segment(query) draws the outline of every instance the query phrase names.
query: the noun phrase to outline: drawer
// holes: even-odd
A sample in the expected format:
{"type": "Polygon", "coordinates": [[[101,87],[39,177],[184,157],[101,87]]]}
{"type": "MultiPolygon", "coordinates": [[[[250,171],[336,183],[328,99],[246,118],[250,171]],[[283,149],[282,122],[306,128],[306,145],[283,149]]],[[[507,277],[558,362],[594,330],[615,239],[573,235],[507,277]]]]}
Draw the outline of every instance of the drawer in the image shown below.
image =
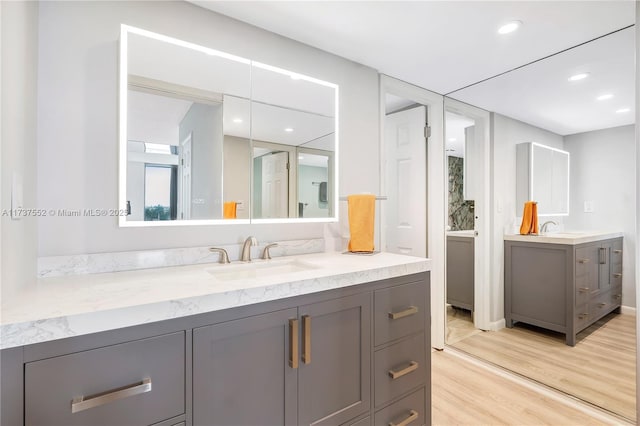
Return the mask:
{"type": "Polygon", "coordinates": [[[589,311],[589,304],[586,303],[582,305],[575,308],[574,315],[574,319],[575,331],[579,331],[585,328],[589,323],[590,317],[591,315],[589,311]]]}
{"type": "Polygon", "coordinates": [[[374,355],[374,368],[375,406],[377,407],[425,383],[427,370],[425,340],[423,332],[386,348],[376,351],[374,355]]]}
{"type": "Polygon", "coordinates": [[[622,284],[622,264],[614,265],[612,263],[611,268],[611,275],[610,280],[611,286],[621,286],[622,284]]]}
{"type": "Polygon", "coordinates": [[[353,422],[348,422],[340,426],[371,426],[371,418],[372,417],[368,416],[366,418],[353,422]]]}
{"type": "Polygon", "coordinates": [[[623,243],[622,239],[618,239],[613,242],[612,245],[610,256],[611,264],[614,265],[622,265],[623,247],[623,243]]]}
{"type": "Polygon", "coordinates": [[[589,304],[589,315],[590,323],[602,317],[610,312],[618,306],[620,302],[614,302],[612,289],[601,294],[594,298],[589,304]]]}
{"type": "Polygon", "coordinates": [[[575,294],[575,306],[577,307],[589,302],[591,289],[589,284],[586,279],[582,278],[576,278],[575,283],[576,283],[575,294]]]}
{"type": "Polygon", "coordinates": [[[430,424],[430,419],[425,419],[426,409],[425,389],[421,389],[407,396],[385,408],[378,411],[375,415],[375,425],[391,425],[416,426],[430,424]]]}
{"type": "Polygon", "coordinates": [[[85,426],[148,425],[183,414],[185,410],[185,339],[184,332],[170,334],[28,363],[25,366],[25,426],[48,425],[85,426]],[[81,403],[79,397],[85,397],[81,403]]]}
{"type": "Polygon", "coordinates": [[[424,282],[417,282],[380,290],[374,292],[374,342],[375,346],[404,337],[422,330],[426,327],[425,314],[427,308],[426,304],[428,299],[427,292],[428,288],[424,282]]]}

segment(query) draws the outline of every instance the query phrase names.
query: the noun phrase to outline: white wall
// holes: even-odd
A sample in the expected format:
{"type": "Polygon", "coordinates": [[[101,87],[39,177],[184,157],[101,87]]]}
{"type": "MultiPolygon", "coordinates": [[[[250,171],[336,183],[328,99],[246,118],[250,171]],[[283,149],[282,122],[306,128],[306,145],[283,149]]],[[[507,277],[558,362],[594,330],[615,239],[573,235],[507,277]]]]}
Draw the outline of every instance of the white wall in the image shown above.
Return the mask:
{"type": "MultiPolygon", "coordinates": [[[[115,208],[117,204],[118,163],[117,100],[118,43],[120,22],[218,49],[336,83],[340,86],[340,194],[363,192],[379,193],[378,118],[378,76],[375,70],[183,2],[40,2],[38,90],[38,208],[115,208]],[[360,167],[348,167],[357,163],[360,167]]],[[[38,231],[39,256],[235,243],[252,234],[262,241],[339,236],[338,227],[319,224],[251,225],[150,228],[118,228],[115,217],[41,218],[38,231]]]]}
{"type": "Polygon", "coordinates": [[[307,204],[304,207],[304,217],[314,218],[317,217],[328,217],[328,203],[319,203],[319,184],[314,185],[313,182],[327,182],[327,167],[321,167],[305,165],[298,165],[298,201],[307,204]]]}
{"type": "Polygon", "coordinates": [[[635,183],[635,126],[631,125],[565,136],[565,150],[569,151],[571,160],[570,191],[570,215],[564,220],[565,228],[575,230],[605,230],[620,231],[624,233],[622,305],[635,307],[635,258],[636,246],[635,223],[636,188],[635,183]],[[593,201],[594,213],[584,213],[584,201],[593,201]]]}
{"type": "Polygon", "coordinates": [[[242,204],[237,206],[236,215],[238,219],[249,219],[251,203],[250,193],[251,159],[251,153],[250,144],[248,139],[225,135],[224,138],[223,161],[224,168],[223,181],[223,195],[224,201],[231,201],[242,202],[242,204]]]}
{"type": "Polygon", "coordinates": [[[491,271],[491,321],[499,321],[504,318],[504,245],[503,234],[508,233],[513,233],[515,226],[519,225],[517,218],[522,216],[522,206],[516,205],[516,145],[525,142],[535,142],[556,148],[563,149],[563,137],[554,133],[527,124],[496,113],[491,113],[492,126],[491,181],[493,197],[491,203],[493,211],[492,230],[491,271]]]}
{"type": "MultiPolygon", "coordinates": [[[[1,53],[2,57],[1,82],[1,161],[1,200],[2,210],[9,211],[11,204],[12,177],[15,173],[22,181],[24,196],[24,207],[36,208],[36,101],[38,21],[38,6],[36,2],[1,2],[1,53]]],[[[1,291],[6,294],[16,288],[22,283],[35,279],[37,238],[35,217],[27,217],[16,221],[2,214],[1,253],[1,291]]]]}

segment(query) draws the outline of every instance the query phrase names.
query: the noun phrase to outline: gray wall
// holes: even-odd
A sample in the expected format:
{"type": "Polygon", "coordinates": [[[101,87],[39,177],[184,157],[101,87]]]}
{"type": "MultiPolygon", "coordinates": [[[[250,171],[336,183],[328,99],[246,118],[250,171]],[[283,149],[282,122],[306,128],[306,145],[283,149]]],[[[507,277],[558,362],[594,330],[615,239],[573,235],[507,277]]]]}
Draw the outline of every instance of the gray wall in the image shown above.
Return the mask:
{"type": "Polygon", "coordinates": [[[218,106],[193,103],[181,122],[179,126],[179,144],[191,134],[191,211],[190,220],[222,219],[223,141],[223,112],[222,105],[218,106]]]}
{"type": "MultiPolygon", "coordinates": [[[[2,209],[9,211],[11,204],[12,177],[14,173],[22,179],[24,207],[36,208],[36,126],[37,76],[38,52],[37,48],[38,32],[38,5],[34,2],[0,2],[1,26],[1,141],[1,199],[2,209]]],[[[2,214],[1,221],[1,275],[2,291],[5,295],[23,283],[35,279],[36,266],[37,222],[35,218],[27,217],[16,221],[2,214]]]]}
{"type": "Polygon", "coordinates": [[[603,230],[622,231],[624,235],[623,268],[623,288],[622,305],[635,307],[635,254],[636,250],[635,217],[636,194],[635,175],[635,126],[631,125],[565,136],[565,150],[570,152],[571,165],[570,172],[570,214],[564,221],[566,229],[577,230],[603,230]],[[584,201],[593,201],[594,207],[593,213],[584,213],[584,201]]]}
{"type": "Polygon", "coordinates": [[[517,218],[522,216],[522,206],[516,206],[516,145],[525,142],[536,142],[563,150],[563,137],[554,133],[527,124],[496,113],[491,113],[492,124],[491,181],[493,196],[491,202],[493,213],[492,229],[491,272],[492,281],[491,286],[491,321],[499,321],[504,319],[504,245],[503,234],[512,233],[519,224],[517,218]]]}
{"type": "Polygon", "coordinates": [[[305,165],[298,165],[298,201],[308,204],[304,208],[304,217],[310,218],[327,217],[329,211],[327,202],[319,203],[319,185],[313,185],[313,182],[328,182],[326,167],[321,167],[305,165]]]}
{"type": "MultiPolygon", "coordinates": [[[[379,175],[378,76],[375,70],[183,2],[41,2],[40,7],[38,114],[38,208],[115,208],[117,204],[118,167],[117,104],[118,41],[121,22],[232,53],[336,83],[340,86],[340,194],[364,192],[379,193],[379,175]],[[359,167],[347,167],[357,162],[359,167]]],[[[195,227],[119,228],[115,217],[79,217],[73,218],[46,218],[39,221],[39,256],[45,256],[235,243],[252,234],[262,241],[319,237],[339,234],[339,226],[318,224],[246,225],[195,227]]]]}

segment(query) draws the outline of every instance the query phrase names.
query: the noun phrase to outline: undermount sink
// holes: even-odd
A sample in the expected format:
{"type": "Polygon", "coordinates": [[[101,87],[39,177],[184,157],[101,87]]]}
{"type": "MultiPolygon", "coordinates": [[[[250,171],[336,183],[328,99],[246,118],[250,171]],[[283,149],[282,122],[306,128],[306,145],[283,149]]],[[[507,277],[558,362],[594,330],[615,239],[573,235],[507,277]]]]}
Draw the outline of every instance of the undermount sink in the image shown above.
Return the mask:
{"type": "Polygon", "coordinates": [[[222,265],[206,269],[206,271],[217,279],[223,281],[228,281],[244,279],[255,279],[306,271],[319,268],[318,266],[295,259],[293,260],[280,260],[258,261],[247,263],[226,265],[222,265]]]}

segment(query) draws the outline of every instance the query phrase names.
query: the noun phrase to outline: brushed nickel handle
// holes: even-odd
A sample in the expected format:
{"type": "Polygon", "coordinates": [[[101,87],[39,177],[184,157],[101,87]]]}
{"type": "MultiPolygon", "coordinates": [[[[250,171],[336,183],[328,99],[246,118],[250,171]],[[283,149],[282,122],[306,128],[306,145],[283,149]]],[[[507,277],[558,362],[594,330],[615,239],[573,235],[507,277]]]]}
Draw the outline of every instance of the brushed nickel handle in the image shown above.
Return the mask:
{"type": "Polygon", "coordinates": [[[589,259],[579,259],[578,262],[582,264],[585,264],[589,262],[589,259]]]}
{"type": "Polygon", "coordinates": [[[598,303],[598,307],[600,308],[604,308],[602,307],[606,306],[606,303],[598,303]]]}
{"type": "Polygon", "coordinates": [[[587,318],[588,317],[588,313],[582,313],[584,314],[580,314],[579,313],[578,318],[582,320],[583,319],[587,318]]]}
{"type": "Polygon", "coordinates": [[[589,291],[589,288],[587,287],[580,287],[579,290],[579,292],[584,292],[589,291]]]}
{"type": "Polygon", "coordinates": [[[298,319],[289,319],[289,339],[290,343],[289,352],[289,366],[293,369],[297,369],[299,364],[298,357],[299,359],[298,346],[299,348],[298,329],[298,319]]]}
{"type": "Polygon", "coordinates": [[[615,254],[621,254],[622,252],[622,250],[620,249],[614,249],[613,252],[615,254]]]}
{"type": "Polygon", "coordinates": [[[388,313],[388,317],[393,320],[401,318],[412,315],[418,313],[418,307],[414,306],[410,306],[406,309],[398,312],[390,312],[388,313]]]}
{"type": "Polygon", "coordinates": [[[136,395],[146,393],[152,391],[152,383],[150,378],[145,378],[140,382],[108,392],[99,394],[85,398],[84,396],[80,396],[73,399],[71,405],[71,412],[75,413],[100,406],[105,404],[136,395]]]}
{"type": "Polygon", "coordinates": [[[599,262],[600,264],[604,264],[608,263],[606,261],[607,248],[603,247],[602,247],[600,248],[599,249],[599,262]]]}
{"type": "Polygon", "coordinates": [[[304,364],[311,364],[311,317],[308,315],[303,315],[302,318],[303,347],[302,360],[304,364]]]}
{"type": "Polygon", "coordinates": [[[615,299],[621,299],[621,294],[617,294],[613,297],[615,297],[615,299]]]}
{"type": "Polygon", "coordinates": [[[389,370],[388,373],[390,377],[394,380],[405,375],[410,373],[418,369],[419,365],[418,362],[412,361],[411,361],[407,367],[400,370],[389,370]]]}
{"type": "Polygon", "coordinates": [[[614,273],[613,276],[615,278],[621,278],[622,276],[622,274],[620,273],[614,273]]]}
{"type": "Polygon", "coordinates": [[[409,410],[409,416],[405,418],[405,419],[398,423],[394,423],[393,421],[388,424],[388,426],[406,426],[418,419],[419,416],[417,411],[413,410],[409,410]]]}

